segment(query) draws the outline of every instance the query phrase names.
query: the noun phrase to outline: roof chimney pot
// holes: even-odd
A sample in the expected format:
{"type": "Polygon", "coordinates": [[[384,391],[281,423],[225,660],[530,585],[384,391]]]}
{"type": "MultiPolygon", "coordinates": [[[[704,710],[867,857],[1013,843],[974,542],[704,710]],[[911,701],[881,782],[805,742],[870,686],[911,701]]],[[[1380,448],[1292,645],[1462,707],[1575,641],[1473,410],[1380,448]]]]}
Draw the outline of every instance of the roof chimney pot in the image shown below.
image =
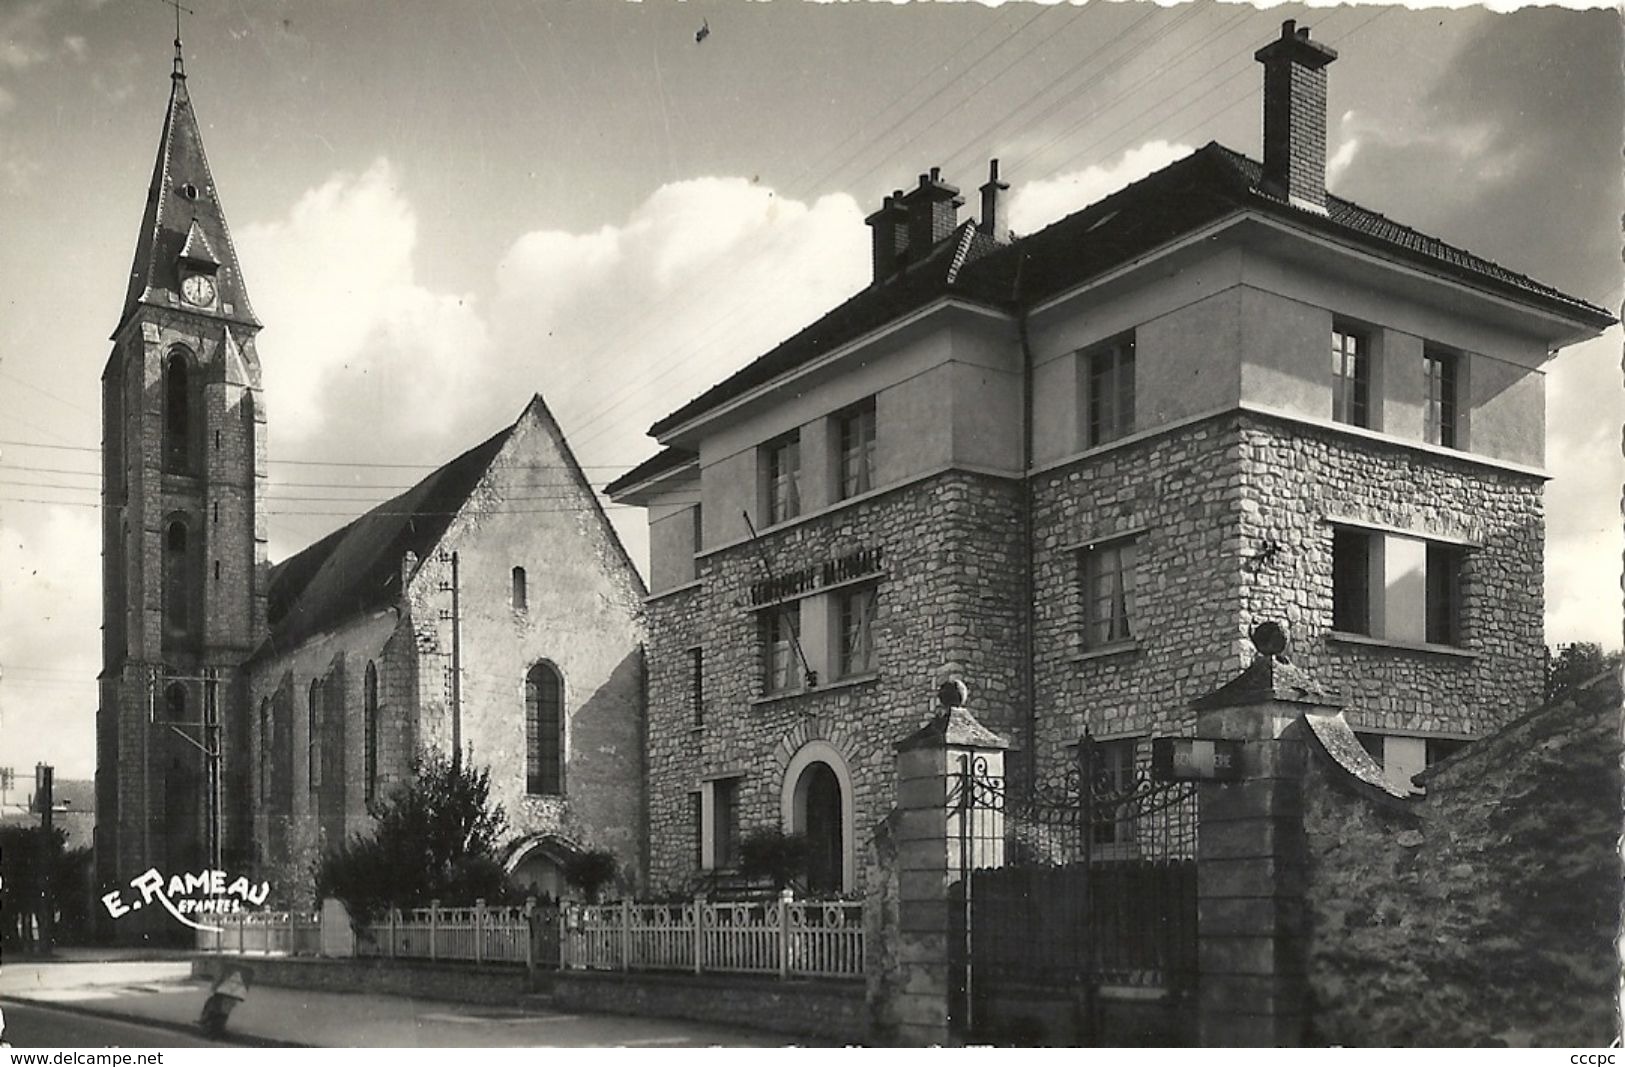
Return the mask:
{"type": "Polygon", "coordinates": [[[1009,183],[999,180],[999,160],[991,159],[989,166],[989,179],[980,187],[981,199],[981,210],[978,226],[979,231],[1002,242],[1008,239],[1008,209],[1003,193],[1009,189],[1009,183]]]}

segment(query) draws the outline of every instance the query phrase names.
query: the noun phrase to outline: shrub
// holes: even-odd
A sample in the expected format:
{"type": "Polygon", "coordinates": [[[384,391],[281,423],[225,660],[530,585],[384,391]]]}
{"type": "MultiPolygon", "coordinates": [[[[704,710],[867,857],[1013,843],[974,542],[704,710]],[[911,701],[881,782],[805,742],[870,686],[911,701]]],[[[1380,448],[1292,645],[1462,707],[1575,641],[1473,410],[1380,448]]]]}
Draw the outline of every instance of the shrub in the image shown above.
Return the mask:
{"type": "Polygon", "coordinates": [[[415,762],[413,779],[370,808],[376,822],[372,836],[359,835],[321,857],[314,872],[316,897],[332,896],[344,902],[357,922],[365,922],[387,909],[425,906],[435,899],[448,906],[467,906],[482,898],[493,903],[514,895],[495,852],[507,825],[503,809],[490,801],[489,768],[476,769],[438,754],[425,753],[415,762]]]}
{"type": "Polygon", "coordinates": [[[804,879],[808,861],[808,842],[802,834],[787,834],[779,829],[757,831],[745,838],[740,844],[740,868],[743,873],[752,877],[764,877],[771,880],[776,891],[781,891],[793,882],[804,879]]]}
{"type": "Polygon", "coordinates": [[[614,855],[608,851],[593,850],[578,854],[568,861],[563,872],[567,883],[580,891],[589,903],[597,903],[601,889],[618,879],[619,865],[614,855]]]}

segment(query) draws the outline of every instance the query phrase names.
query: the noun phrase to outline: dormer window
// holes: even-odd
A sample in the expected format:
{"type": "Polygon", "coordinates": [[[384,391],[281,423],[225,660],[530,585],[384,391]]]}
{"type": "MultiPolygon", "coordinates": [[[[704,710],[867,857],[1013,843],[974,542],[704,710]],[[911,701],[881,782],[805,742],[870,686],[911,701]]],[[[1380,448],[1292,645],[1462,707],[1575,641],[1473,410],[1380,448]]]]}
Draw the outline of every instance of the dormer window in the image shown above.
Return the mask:
{"type": "MultiPolygon", "coordinates": [[[[216,277],[220,263],[199,223],[194,219],[188,231],[188,235],[178,256],[177,270],[179,275],[181,296],[188,305],[201,308],[213,308],[217,297],[216,277]]],[[[180,188],[184,197],[189,187],[196,196],[196,186],[184,185],[180,188]]]]}

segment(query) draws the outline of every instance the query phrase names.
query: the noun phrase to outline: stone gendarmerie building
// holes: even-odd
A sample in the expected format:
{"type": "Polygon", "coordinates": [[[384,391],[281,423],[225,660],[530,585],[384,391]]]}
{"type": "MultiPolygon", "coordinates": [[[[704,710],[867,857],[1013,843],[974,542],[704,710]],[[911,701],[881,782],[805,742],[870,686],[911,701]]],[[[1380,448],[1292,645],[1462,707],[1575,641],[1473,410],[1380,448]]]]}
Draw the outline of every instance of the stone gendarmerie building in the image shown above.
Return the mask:
{"type": "Polygon", "coordinates": [[[1542,688],[1544,368],[1557,351],[1613,323],[1604,310],[1330,194],[1325,187],[1326,71],[1336,54],[1290,23],[1264,49],[1264,162],[1214,143],[1029,237],[1008,235],[997,168],[982,187],[980,219],[960,222],[961,193],[934,170],[873,213],[873,284],[651,428],[663,450],[608,487],[615,500],[646,506],[650,525],[648,776],[651,883],[672,886],[733,862],[741,835],[772,826],[809,834],[814,889],[861,889],[863,842],[893,805],[893,745],[931,717],[930,694],[946,674],[969,679],[976,716],[1014,742],[1013,779],[1030,785],[1062,775],[1087,729],[1125,764],[1150,735],[1190,732],[1191,702],[1229,680],[1250,661],[1249,628],[1266,619],[1288,624],[1294,659],[1341,692],[1353,721],[1393,782],[1536,704],[1542,688]]]}
{"type": "Polygon", "coordinates": [[[299,892],[316,852],[368,827],[367,802],[405,777],[417,750],[461,748],[487,766],[512,828],[508,864],[522,880],[557,893],[560,862],[582,847],[608,848],[637,879],[643,868],[641,600],[645,590],[549,411],[536,396],[515,423],[277,567],[267,563],[267,412],[255,342],[259,329],[207,161],[178,53],[171,94],[126,296],[104,375],[104,657],[97,722],[97,864],[104,892],[154,865],[166,873],[200,869],[215,861],[272,877],[278,897],[299,892]]]}

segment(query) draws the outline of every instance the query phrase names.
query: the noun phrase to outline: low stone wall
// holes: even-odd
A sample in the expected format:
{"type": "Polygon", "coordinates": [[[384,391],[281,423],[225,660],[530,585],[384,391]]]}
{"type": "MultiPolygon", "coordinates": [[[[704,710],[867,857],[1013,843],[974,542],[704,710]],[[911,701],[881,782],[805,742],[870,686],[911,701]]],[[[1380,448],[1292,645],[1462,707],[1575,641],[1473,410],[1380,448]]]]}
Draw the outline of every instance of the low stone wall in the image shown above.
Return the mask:
{"type": "Polygon", "coordinates": [[[526,968],[513,965],[484,965],[379,959],[333,959],[223,954],[209,954],[193,957],[192,976],[215,979],[227,969],[245,968],[252,972],[252,984],[336,992],[399,995],[468,1003],[513,1005],[528,991],[526,968]]]}
{"type": "Polygon", "coordinates": [[[1427,773],[1425,800],[1383,805],[1361,795],[1325,759],[1313,759],[1305,786],[1313,1042],[1348,1045],[1518,1045],[1600,1047],[1614,1039],[1617,969],[1614,948],[1619,912],[1620,690],[1610,678],[1579,693],[1576,700],[1526,716],[1427,773]]]}
{"type": "Polygon", "coordinates": [[[1190,997],[1156,991],[1124,990],[1112,987],[1101,988],[1091,1002],[1083,987],[1065,989],[1050,985],[1018,987],[1011,984],[978,1000],[978,1004],[1005,1022],[989,1029],[985,1039],[997,1045],[1024,1047],[1075,1047],[1087,1044],[1103,1047],[1192,1047],[1198,1042],[1197,1013],[1190,997]]]}
{"type": "Polygon", "coordinates": [[[744,976],[658,974],[619,972],[561,971],[540,974],[537,997],[555,1008],[724,1023],[839,1045],[862,1043],[871,1032],[864,982],[792,980],[744,976]]]}

